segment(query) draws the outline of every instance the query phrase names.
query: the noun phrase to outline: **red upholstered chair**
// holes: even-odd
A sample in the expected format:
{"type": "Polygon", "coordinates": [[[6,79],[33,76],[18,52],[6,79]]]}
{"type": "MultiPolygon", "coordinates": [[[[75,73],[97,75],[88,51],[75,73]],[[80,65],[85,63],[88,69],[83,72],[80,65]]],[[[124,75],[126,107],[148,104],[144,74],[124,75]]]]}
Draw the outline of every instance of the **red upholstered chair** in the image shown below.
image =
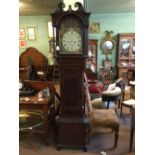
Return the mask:
{"type": "Polygon", "coordinates": [[[87,84],[88,82],[88,88],[90,93],[93,94],[98,94],[104,90],[104,88],[103,83],[99,82],[98,80],[94,80],[88,79],[88,77],[86,73],[84,73],[84,79],[87,84]]]}

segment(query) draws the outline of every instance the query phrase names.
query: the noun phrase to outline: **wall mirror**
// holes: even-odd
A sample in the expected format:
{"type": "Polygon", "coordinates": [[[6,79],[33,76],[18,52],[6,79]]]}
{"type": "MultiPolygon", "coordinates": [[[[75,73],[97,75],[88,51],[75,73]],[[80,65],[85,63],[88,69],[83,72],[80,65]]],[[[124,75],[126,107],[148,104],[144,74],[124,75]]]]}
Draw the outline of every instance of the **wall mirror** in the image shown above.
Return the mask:
{"type": "Polygon", "coordinates": [[[110,34],[114,32],[112,31],[106,31],[106,37],[103,41],[102,39],[101,46],[101,50],[104,51],[102,52],[107,54],[111,53],[114,47],[114,42],[110,35],[110,34]]]}

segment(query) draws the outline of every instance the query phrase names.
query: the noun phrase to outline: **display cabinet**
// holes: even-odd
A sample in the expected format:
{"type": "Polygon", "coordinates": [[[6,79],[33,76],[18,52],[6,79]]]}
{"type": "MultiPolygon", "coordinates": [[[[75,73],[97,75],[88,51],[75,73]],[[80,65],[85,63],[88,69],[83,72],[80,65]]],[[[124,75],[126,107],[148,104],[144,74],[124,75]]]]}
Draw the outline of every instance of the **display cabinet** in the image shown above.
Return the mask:
{"type": "Polygon", "coordinates": [[[130,79],[131,81],[134,77],[135,63],[135,33],[122,33],[118,34],[118,45],[119,43],[118,48],[118,77],[123,77],[123,78],[127,85],[130,79]],[[130,71],[133,70],[133,74],[131,76],[131,71],[129,74],[129,70],[130,71]]]}
{"type": "Polygon", "coordinates": [[[88,57],[86,61],[86,69],[85,71],[89,79],[98,79],[97,70],[97,58],[98,44],[98,40],[94,40],[90,39],[88,41],[88,57]]]}

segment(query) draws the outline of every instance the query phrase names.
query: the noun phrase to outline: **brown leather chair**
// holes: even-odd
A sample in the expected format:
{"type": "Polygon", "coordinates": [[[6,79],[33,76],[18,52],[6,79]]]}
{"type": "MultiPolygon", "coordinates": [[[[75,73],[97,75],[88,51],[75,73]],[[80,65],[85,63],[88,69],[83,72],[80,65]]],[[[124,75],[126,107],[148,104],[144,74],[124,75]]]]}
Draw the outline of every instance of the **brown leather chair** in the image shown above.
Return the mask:
{"type": "Polygon", "coordinates": [[[85,88],[85,92],[86,100],[85,98],[86,104],[86,113],[88,117],[90,120],[90,136],[95,132],[103,132],[108,129],[108,132],[110,129],[110,132],[114,133],[114,147],[118,146],[117,145],[118,140],[119,126],[119,121],[115,112],[113,109],[95,109],[93,108],[91,103],[90,94],[88,89],[88,85],[86,84],[85,88]]]}

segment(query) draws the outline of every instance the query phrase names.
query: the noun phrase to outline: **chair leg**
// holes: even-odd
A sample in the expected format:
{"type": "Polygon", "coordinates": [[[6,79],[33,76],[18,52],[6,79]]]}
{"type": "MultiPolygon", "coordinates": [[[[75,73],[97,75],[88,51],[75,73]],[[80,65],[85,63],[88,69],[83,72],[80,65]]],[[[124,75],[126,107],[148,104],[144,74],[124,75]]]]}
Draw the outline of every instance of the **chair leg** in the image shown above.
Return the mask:
{"type": "Polygon", "coordinates": [[[134,133],[134,128],[132,127],[130,131],[130,139],[129,148],[129,152],[131,152],[132,148],[133,139],[134,133]]]}
{"type": "Polygon", "coordinates": [[[119,99],[118,102],[118,109],[120,109],[121,101],[121,99],[119,99]]]}
{"type": "Polygon", "coordinates": [[[109,107],[110,101],[107,101],[107,109],[109,109],[109,107]]]}
{"type": "Polygon", "coordinates": [[[118,131],[115,131],[114,134],[114,148],[117,147],[118,139],[118,131]]]}
{"type": "Polygon", "coordinates": [[[121,102],[120,113],[120,118],[122,118],[122,107],[123,107],[121,102]]]}

